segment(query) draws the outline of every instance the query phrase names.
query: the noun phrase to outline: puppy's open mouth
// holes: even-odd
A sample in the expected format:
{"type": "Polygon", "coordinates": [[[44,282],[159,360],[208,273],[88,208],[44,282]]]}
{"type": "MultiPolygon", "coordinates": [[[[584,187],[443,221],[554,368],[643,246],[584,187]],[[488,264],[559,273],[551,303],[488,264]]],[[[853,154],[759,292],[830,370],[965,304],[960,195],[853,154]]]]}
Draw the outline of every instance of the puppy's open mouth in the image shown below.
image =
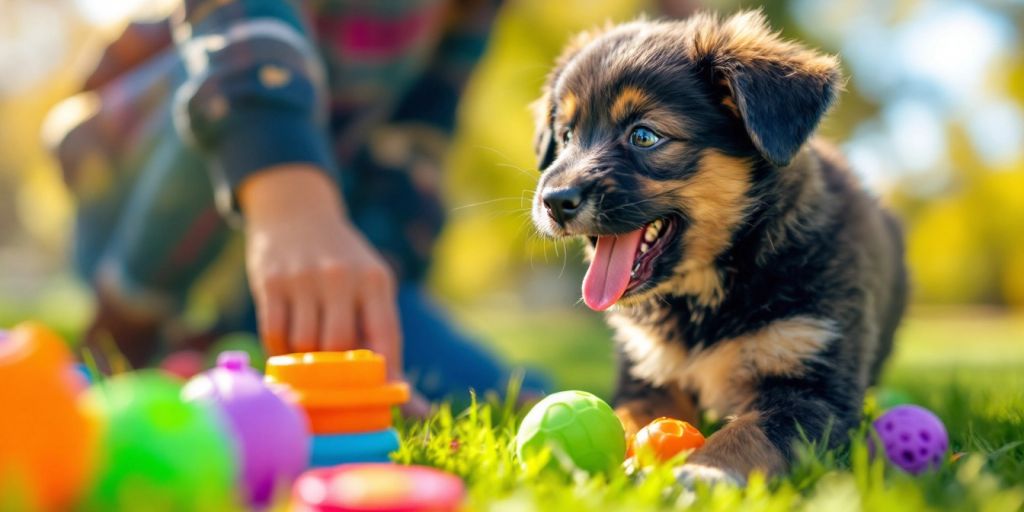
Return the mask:
{"type": "Polygon", "coordinates": [[[582,288],[584,301],[592,310],[603,311],[615,304],[620,298],[642,286],[652,278],[656,261],[665,251],[669,242],[674,236],[679,222],[676,217],[671,216],[655,220],[634,231],[617,235],[605,235],[596,237],[594,255],[584,279],[582,288]]]}

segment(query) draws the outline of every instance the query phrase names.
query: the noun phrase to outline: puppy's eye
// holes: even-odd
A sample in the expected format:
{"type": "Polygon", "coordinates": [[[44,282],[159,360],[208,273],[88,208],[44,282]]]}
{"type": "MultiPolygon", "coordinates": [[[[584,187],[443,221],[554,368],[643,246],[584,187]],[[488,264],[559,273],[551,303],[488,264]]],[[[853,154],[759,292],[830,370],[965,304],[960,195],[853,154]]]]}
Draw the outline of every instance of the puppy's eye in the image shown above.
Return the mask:
{"type": "Polygon", "coordinates": [[[634,146],[641,148],[649,148],[658,143],[661,139],[661,137],[651,130],[642,126],[634,129],[629,136],[629,142],[634,146]]]}
{"type": "Polygon", "coordinates": [[[562,139],[563,145],[567,145],[568,144],[572,141],[573,137],[573,132],[570,130],[566,130],[563,134],[562,139]]]}

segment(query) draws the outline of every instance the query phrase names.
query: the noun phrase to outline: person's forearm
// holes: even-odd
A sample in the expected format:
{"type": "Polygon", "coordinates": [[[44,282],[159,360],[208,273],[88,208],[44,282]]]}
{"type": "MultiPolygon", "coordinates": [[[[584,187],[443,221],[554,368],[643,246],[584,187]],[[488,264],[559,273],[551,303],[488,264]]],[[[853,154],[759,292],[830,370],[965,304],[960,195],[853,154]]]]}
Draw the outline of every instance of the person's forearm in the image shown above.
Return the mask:
{"type": "Polygon", "coordinates": [[[341,197],[334,183],[325,176],[323,172],[313,166],[302,164],[285,164],[264,169],[254,173],[241,183],[238,189],[238,194],[242,213],[248,221],[257,223],[275,221],[297,215],[308,217],[324,215],[328,215],[340,218],[345,214],[341,197]]]}

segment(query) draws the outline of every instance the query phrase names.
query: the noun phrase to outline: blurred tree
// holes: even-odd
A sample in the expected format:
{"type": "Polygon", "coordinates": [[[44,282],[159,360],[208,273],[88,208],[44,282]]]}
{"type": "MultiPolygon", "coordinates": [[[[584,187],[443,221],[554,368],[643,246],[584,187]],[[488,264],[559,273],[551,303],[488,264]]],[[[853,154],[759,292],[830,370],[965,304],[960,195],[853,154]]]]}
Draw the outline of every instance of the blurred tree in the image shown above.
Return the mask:
{"type": "MultiPolygon", "coordinates": [[[[866,134],[887,143],[876,156],[886,170],[882,195],[905,219],[916,301],[926,303],[980,302],[1024,308],[1024,154],[994,162],[979,149],[977,127],[970,125],[971,106],[941,110],[937,126],[886,126],[887,109],[900,99],[929,100],[929,87],[908,90],[903,82],[876,84],[903,70],[859,55],[881,34],[899,40],[917,19],[951,8],[970,8],[985,15],[1010,34],[1009,47],[983,69],[982,85],[973,95],[1015,107],[1005,114],[1019,122],[1024,105],[1024,56],[1019,42],[1024,13],[1021,3],[960,0],[900,0],[893,2],[780,0],[764,3],[765,13],[785,35],[840,55],[847,64],[848,87],[821,130],[826,137],[844,143],[866,134]],[[944,137],[939,164],[920,172],[899,174],[899,131],[928,128],[944,137]]],[[[545,74],[568,38],[577,31],[664,8],[688,10],[694,2],[726,13],[756,3],[735,0],[518,0],[508,2],[496,27],[492,45],[464,99],[446,187],[451,220],[439,246],[431,282],[450,300],[471,301],[497,292],[535,306],[572,304],[577,297],[582,270],[577,244],[552,243],[536,237],[528,214],[538,174],[530,145],[534,125],[528,105],[536,99],[545,74]]],[[[65,259],[69,209],[57,171],[38,141],[41,123],[50,106],[77,88],[85,70],[93,64],[105,32],[78,14],[79,7],[109,33],[117,32],[109,12],[128,12],[109,0],[0,0],[0,173],[0,297],[19,296],[49,278],[65,259]]],[[[1003,135],[1000,128],[982,126],[981,137],[1003,135]]],[[[954,42],[970,34],[948,33],[954,42]]],[[[939,64],[944,65],[943,56],[927,56],[939,64]]],[[[898,60],[898,67],[918,64],[898,60]]]]}

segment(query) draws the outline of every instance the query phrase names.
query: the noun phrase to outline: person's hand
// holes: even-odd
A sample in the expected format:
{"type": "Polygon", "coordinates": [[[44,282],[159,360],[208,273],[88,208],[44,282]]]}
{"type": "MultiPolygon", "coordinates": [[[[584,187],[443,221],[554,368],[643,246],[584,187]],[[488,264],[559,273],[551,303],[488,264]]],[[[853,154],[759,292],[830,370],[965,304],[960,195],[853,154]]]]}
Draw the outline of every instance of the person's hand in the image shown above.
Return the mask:
{"type": "Polygon", "coordinates": [[[272,355],[290,352],[368,348],[385,356],[393,377],[400,377],[401,343],[397,311],[395,278],[381,256],[346,218],[339,194],[334,184],[320,171],[307,165],[294,164],[276,167],[258,172],[247,179],[239,189],[239,198],[245,221],[247,269],[256,305],[261,335],[267,350],[272,355]]]}

